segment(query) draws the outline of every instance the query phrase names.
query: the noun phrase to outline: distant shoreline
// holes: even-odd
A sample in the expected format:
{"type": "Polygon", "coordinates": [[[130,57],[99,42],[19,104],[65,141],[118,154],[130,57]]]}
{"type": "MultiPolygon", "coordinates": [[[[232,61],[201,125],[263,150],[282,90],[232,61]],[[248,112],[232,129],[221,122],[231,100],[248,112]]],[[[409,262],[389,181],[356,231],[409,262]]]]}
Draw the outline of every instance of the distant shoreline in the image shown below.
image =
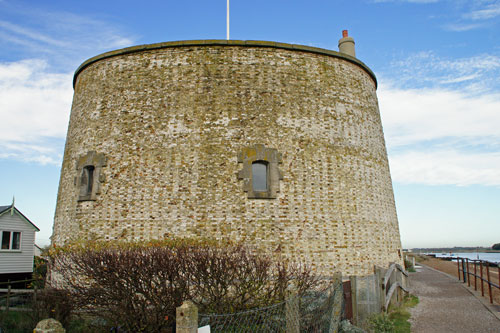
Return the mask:
{"type": "Polygon", "coordinates": [[[458,248],[416,248],[410,249],[408,250],[412,252],[439,253],[475,253],[479,252],[486,253],[500,253],[500,250],[494,250],[490,248],[460,248],[456,247],[458,248]]]}

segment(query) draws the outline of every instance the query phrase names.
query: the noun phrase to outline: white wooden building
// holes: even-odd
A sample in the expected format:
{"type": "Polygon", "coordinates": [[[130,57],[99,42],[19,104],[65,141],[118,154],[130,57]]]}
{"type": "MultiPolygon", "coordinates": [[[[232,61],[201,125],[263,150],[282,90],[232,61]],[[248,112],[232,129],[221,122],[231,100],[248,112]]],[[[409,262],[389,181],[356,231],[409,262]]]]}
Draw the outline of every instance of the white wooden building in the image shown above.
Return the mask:
{"type": "Polygon", "coordinates": [[[0,206],[0,274],[27,273],[32,273],[33,270],[35,233],[40,229],[35,225],[13,205],[9,206],[0,206]]]}

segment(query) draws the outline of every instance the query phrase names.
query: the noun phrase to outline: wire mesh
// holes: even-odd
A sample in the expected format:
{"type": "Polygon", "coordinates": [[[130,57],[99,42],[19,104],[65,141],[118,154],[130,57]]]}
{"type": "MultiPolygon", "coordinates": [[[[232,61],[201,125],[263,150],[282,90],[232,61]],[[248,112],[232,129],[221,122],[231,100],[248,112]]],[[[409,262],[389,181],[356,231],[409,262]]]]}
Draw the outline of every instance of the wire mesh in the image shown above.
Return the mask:
{"type": "Polygon", "coordinates": [[[216,332],[285,332],[286,326],[286,301],[272,306],[231,314],[213,315],[200,315],[200,326],[210,325],[211,331],[216,332]]]}
{"type": "Polygon", "coordinates": [[[199,326],[203,326],[210,325],[211,332],[222,332],[226,333],[239,332],[292,332],[296,333],[303,332],[337,332],[343,313],[343,294],[342,283],[339,279],[323,290],[315,291],[311,291],[300,295],[292,296],[283,302],[269,306],[236,313],[226,314],[200,314],[199,319],[199,326]]]}

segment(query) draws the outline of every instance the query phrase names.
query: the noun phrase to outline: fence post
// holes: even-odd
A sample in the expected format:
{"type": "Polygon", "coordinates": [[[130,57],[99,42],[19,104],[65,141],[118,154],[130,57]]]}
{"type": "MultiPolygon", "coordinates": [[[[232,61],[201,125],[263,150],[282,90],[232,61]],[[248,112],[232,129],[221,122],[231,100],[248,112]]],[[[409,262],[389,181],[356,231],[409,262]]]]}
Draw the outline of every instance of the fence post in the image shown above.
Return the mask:
{"type": "Polygon", "coordinates": [[[383,279],[384,277],[384,272],[383,272],[381,267],[379,267],[375,266],[375,271],[376,279],[380,293],[380,309],[381,311],[385,311],[386,291],[383,279]]]}
{"type": "Polygon", "coordinates": [[[471,287],[470,286],[470,282],[469,267],[469,258],[465,258],[465,268],[467,271],[467,286],[471,287]]]}
{"type": "Polygon", "coordinates": [[[333,276],[335,287],[330,292],[330,298],[333,292],[333,303],[331,315],[330,326],[329,333],[338,333],[340,329],[340,322],[342,321],[343,297],[344,297],[343,292],[342,273],[335,273],[333,276]]]}
{"type": "Polygon", "coordinates": [[[352,322],[353,320],[353,315],[352,296],[351,281],[349,280],[342,283],[342,288],[344,300],[345,308],[345,318],[352,322]]]}
{"type": "Polygon", "coordinates": [[[353,317],[353,324],[358,324],[358,306],[357,301],[358,303],[357,286],[357,277],[355,276],[350,276],[351,288],[352,311],[353,317]]]}
{"type": "Polygon", "coordinates": [[[474,287],[477,292],[477,261],[474,261],[474,287]]]}
{"type": "Polygon", "coordinates": [[[10,299],[11,289],[10,278],[8,281],[8,287],[6,301],[6,311],[9,311],[10,299]]]}
{"type": "Polygon", "coordinates": [[[460,260],[461,259],[457,258],[457,266],[458,278],[459,282],[461,280],[460,275],[460,260]]]}
{"type": "Polygon", "coordinates": [[[198,329],[198,310],[196,306],[193,302],[189,301],[185,301],[181,306],[176,308],[176,333],[196,333],[198,329]]]}
{"type": "Polygon", "coordinates": [[[286,310],[286,333],[300,333],[300,324],[299,317],[300,319],[299,308],[299,300],[296,292],[293,291],[288,294],[288,298],[285,304],[286,310]]]}
{"type": "Polygon", "coordinates": [[[489,263],[487,263],[486,266],[487,273],[488,287],[490,302],[492,305],[493,303],[492,293],[491,284],[489,270],[489,263]]]}
{"type": "Polygon", "coordinates": [[[480,262],[480,272],[481,288],[481,293],[484,298],[484,289],[483,276],[483,272],[482,259],[480,262]]]}
{"type": "Polygon", "coordinates": [[[466,271],[465,262],[466,262],[465,259],[462,258],[462,267],[463,283],[466,283],[467,281],[466,271]]]}
{"type": "Polygon", "coordinates": [[[499,262],[497,269],[498,267],[498,285],[500,289],[500,264],[499,262]]]}

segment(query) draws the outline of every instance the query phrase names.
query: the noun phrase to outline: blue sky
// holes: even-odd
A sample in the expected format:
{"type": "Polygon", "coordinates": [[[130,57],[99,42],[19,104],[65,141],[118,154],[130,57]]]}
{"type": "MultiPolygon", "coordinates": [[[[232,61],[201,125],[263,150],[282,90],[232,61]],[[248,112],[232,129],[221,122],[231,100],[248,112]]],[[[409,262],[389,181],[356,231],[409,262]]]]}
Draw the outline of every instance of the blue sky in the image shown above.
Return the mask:
{"type": "MultiPolygon", "coordinates": [[[[403,247],[460,246],[490,246],[500,240],[500,0],[341,0],[337,1],[231,0],[231,39],[275,41],[307,45],[335,50],[343,28],[355,39],[357,57],[374,71],[379,81],[378,96],[388,150],[403,247]]],[[[0,0],[0,205],[10,204],[15,194],[17,207],[41,229],[36,238],[41,245],[48,244],[51,233],[62,157],[72,96],[72,74],[83,61],[105,51],[135,45],[168,41],[198,39],[226,39],[226,0],[196,1],[44,1],[0,0]]]]}

